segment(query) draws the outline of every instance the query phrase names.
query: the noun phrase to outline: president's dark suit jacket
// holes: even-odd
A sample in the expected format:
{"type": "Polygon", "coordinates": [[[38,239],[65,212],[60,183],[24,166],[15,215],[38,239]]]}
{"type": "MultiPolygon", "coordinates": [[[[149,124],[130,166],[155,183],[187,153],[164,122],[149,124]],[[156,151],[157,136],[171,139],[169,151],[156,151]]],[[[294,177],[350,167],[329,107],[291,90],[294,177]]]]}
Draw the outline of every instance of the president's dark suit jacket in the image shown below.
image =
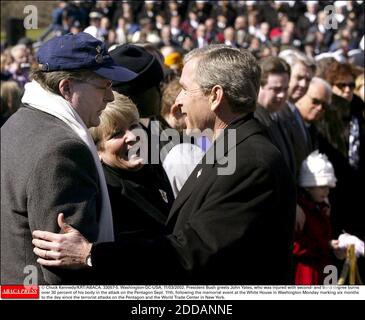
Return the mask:
{"type": "MultiPolygon", "coordinates": [[[[294,182],[280,153],[263,134],[258,123],[250,115],[227,128],[236,133],[236,142],[230,145],[224,144],[224,152],[215,156],[212,148],[207,152],[202,164],[198,164],[175,200],[168,219],[166,235],[159,238],[145,239],[95,245],[92,250],[92,258],[94,269],[100,271],[105,277],[107,268],[110,282],[147,283],[145,282],[193,283],[288,284],[291,278],[291,257],[296,198],[294,182]],[[235,168],[230,175],[220,175],[218,169],[223,168],[223,154],[228,157],[230,166],[235,168]]],[[[221,145],[229,131],[225,129],[225,133],[218,138],[214,145],[221,145]]]]}

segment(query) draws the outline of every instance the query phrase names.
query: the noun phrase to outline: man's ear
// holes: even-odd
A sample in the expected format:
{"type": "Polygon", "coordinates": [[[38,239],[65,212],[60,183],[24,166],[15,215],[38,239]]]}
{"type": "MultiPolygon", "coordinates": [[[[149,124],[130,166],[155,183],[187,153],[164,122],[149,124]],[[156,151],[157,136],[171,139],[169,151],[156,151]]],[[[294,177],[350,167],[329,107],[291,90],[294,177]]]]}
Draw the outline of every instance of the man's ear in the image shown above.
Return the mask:
{"type": "Polygon", "coordinates": [[[64,98],[65,100],[69,101],[71,100],[72,92],[71,87],[72,85],[70,80],[68,79],[64,79],[60,81],[58,86],[61,94],[64,98]]]}
{"type": "Polygon", "coordinates": [[[179,120],[183,117],[183,113],[181,111],[181,106],[180,108],[179,104],[175,103],[171,106],[170,112],[173,118],[177,119],[175,120],[179,120]]]}
{"type": "Polygon", "coordinates": [[[211,90],[211,92],[209,98],[210,107],[211,111],[215,112],[222,102],[224,96],[224,92],[222,86],[218,85],[215,85],[211,90]]]}

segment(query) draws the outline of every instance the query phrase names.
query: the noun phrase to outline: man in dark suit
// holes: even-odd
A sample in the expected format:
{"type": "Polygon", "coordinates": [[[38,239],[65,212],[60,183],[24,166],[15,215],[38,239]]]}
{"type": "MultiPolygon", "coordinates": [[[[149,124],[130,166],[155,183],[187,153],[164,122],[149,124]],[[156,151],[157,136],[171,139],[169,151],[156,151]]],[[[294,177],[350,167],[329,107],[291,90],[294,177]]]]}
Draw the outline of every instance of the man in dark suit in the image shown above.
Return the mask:
{"type": "Polygon", "coordinates": [[[168,218],[165,236],[148,239],[134,239],[93,245],[85,240],[79,232],[70,226],[59,215],[59,224],[65,234],[54,234],[42,231],[34,231],[35,252],[40,258],[39,263],[49,266],[78,267],[92,266],[100,281],[131,282],[131,276],[148,282],[195,283],[289,284],[291,280],[291,255],[296,201],[294,183],[282,155],[263,134],[259,125],[253,117],[260,83],[260,69],[254,57],[248,52],[221,45],[216,45],[194,50],[187,55],[180,82],[182,89],[176,101],[185,115],[188,132],[206,130],[214,141],[213,145],[191,174],[174,203],[168,218]],[[68,248],[53,249],[61,240],[68,248]]]}
{"type": "Polygon", "coordinates": [[[25,91],[22,101],[24,105],[7,122],[1,129],[1,284],[59,284],[84,282],[87,275],[83,272],[68,272],[64,270],[44,267],[37,264],[32,245],[32,231],[40,228],[55,232],[59,230],[56,221],[56,214],[61,211],[67,216],[68,221],[81,231],[87,239],[94,242],[113,241],[113,225],[108,194],[103,173],[95,147],[87,128],[99,125],[99,117],[106,104],[114,99],[111,89],[111,80],[122,81],[129,81],[135,78],[135,73],[114,64],[102,42],[84,32],[77,35],[69,34],[51,39],[40,48],[38,54],[39,69],[33,71],[33,81],[25,86],[25,91]]]}
{"type": "MultiPolygon", "coordinates": [[[[282,109],[277,113],[286,131],[286,135],[292,146],[293,153],[295,160],[295,177],[297,182],[302,162],[314,150],[313,148],[309,131],[296,105],[296,104],[306,93],[315,70],[315,66],[311,60],[302,53],[296,50],[284,50],[278,55],[290,65],[291,70],[288,91],[288,97],[286,102],[282,109]]],[[[297,208],[296,221],[296,230],[302,230],[305,222],[305,216],[303,211],[298,204],[297,208]]]]}
{"type": "Polygon", "coordinates": [[[271,56],[264,59],[260,62],[261,71],[262,71],[260,86],[260,90],[258,98],[258,105],[254,114],[256,118],[264,128],[266,133],[271,141],[279,150],[282,154],[289,169],[294,179],[295,178],[296,168],[294,151],[287,129],[278,114],[284,107],[288,94],[288,87],[290,76],[290,66],[281,58],[271,56]]]}
{"type": "Polygon", "coordinates": [[[311,141],[309,132],[301,115],[296,105],[297,101],[301,99],[306,93],[315,70],[315,66],[305,55],[298,51],[291,50],[284,51],[281,57],[291,66],[291,72],[288,91],[288,98],[285,105],[278,114],[287,129],[288,135],[292,144],[295,156],[296,166],[296,177],[298,176],[302,161],[313,151],[313,147],[311,141]]]}

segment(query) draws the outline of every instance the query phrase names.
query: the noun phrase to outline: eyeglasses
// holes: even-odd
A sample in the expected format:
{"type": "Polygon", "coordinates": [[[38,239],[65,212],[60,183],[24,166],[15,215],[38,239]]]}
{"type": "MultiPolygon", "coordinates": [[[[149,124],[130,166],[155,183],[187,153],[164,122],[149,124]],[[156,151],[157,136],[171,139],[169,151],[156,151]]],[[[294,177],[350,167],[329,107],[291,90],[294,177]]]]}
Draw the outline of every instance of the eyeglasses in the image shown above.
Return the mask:
{"type": "Polygon", "coordinates": [[[329,108],[329,104],[328,103],[317,98],[312,97],[307,94],[308,97],[312,100],[312,104],[316,105],[317,106],[322,106],[323,109],[325,109],[329,108]]]}
{"type": "Polygon", "coordinates": [[[336,85],[339,89],[343,90],[345,87],[349,87],[352,90],[356,89],[355,88],[355,83],[353,82],[349,83],[339,82],[340,83],[335,83],[335,87],[336,85]]]}

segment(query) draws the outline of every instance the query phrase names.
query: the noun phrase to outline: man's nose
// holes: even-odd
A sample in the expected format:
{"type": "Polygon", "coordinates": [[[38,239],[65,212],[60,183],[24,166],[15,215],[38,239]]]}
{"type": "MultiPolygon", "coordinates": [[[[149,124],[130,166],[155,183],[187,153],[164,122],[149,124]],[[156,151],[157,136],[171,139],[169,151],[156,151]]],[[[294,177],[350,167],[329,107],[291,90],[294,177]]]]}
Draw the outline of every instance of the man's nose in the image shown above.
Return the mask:
{"type": "Polygon", "coordinates": [[[324,108],[322,103],[317,105],[316,106],[317,110],[322,112],[323,110],[324,112],[324,108]]]}
{"type": "Polygon", "coordinates": [[[180,106],[182,105],[183,89],[181,89],[175,100],[174,104],[180,106]]]}
{"type": "Polygon", "coordinates": [[[114,101],[114,96],[113,92],[111,88],[107,88],[105,94],[104,100],[108,102],[110,102],[114,101]]]}
{"type": "Polygon", "coordinates": [[[299,82],[299,86],[303,88],[307,87],[307,86],[309,83],[308,79],[301,79],[299,82]]]}
{"type": "Polygon", "coordinates": [[[286,91],[285,90],[281,90],[281,91],[277,93],[277,97],[280,98],[284,98],[286,94],[286,91]]]}

